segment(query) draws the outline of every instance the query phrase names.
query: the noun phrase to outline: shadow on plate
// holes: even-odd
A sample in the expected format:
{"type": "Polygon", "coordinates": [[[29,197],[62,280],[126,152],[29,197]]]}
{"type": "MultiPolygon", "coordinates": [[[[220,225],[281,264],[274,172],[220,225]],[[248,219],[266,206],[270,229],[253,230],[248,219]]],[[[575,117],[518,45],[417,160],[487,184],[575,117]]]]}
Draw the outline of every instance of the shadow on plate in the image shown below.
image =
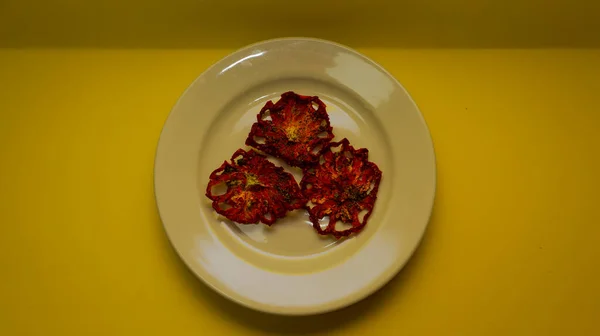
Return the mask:
{"type": "Polygon", "coordinates": [[[229,319],[233,322],[258,331],[275,334],[304,334],[318,331],[322,332],[344,327],[368,315],[373,314],[383,307],[392,295],[396,297],[403,294],[403,284],[410,278],[412,274],[419,266],[426,253],[429,237],[435,228],[435,210],[422,241],[412,257],[399,273],[387,284],[370,296],[348,307],[335,311],[318,315],[304,316],[290,316],[276,315],[255,311],[232,302],[213,291],[194,275],[183,262],[172,247],[165,234],[164,237],[165,248],[173,259],[174,268],[186,282],[190,290],[198,300],[204,302],[220,311],[224,317],[229,319]]]}

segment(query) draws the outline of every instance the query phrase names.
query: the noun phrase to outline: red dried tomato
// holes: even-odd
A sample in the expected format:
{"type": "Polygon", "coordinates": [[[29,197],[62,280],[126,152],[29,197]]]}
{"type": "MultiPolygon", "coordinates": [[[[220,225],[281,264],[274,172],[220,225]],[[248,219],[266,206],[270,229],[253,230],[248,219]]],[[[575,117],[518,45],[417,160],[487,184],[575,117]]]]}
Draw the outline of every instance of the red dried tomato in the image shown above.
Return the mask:
{"type": "Polygon", "coordinates": [[[269,100],[257,116],[257,122],[253,124],[249,135],[245,143],[266,153],[282,159],[292,166],[305,167],[316,164],[324,148],[334,137],[325,105],[317,96],[302,96],[290,91],[282,94],[280,100],[274,104],[269,100]]]}
{"type": "Polygon", "coordinates": [[[272,224],[279,218],[284,217],[287,212],[296,209],[302,208],[306,203],[299,187],[293,176],[282,168],[275,165],[266,159],[266,157],[252,150],[239,149],[233,155],[230,163],[226,161],[217,169],[211,173],[209,182],[206,191],[206,196],[213,201],[212,206],[216,212],[233,221],[244,224],[248,224],[261,222],[268,225],[272,224]],[[223,182],[228,189],[222,195],[214,195],[212,188],[223,182]]]}
{"type": "Polygon", "coordinates": [[[368,161],[368,149],[362,148],[357,150],[352,147],[346,138],[336,143],[330,143],[323,154],[323,161],[317,166],[305,169],[303,178],[299,184],[307,200],[314,206],[307,206],[309,217],[315,229],[322,235],[331,234],[337,238],[361,231],[364,227],[373,209],[382,175],[382,173],[375,163],[368,161]],[[343,230],[337,230],[335,226],[338,221],[352,225],[351,227],[343,230]],[[329,222],[325,228],[321,227],[319,221],[327,216],[329,217],[329,222]],[[359,215],[364,209],[366,212],[361,220],[359,215]],[[333,152],[332,148],[342,147],[338,152],[333,152]]]}

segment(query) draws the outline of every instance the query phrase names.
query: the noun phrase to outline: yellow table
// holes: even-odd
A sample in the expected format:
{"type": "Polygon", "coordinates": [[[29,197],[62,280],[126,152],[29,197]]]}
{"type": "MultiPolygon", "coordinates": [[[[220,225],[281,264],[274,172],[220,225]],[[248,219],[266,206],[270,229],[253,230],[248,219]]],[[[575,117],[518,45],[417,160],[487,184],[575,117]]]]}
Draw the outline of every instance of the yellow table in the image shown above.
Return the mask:
{"type": "Polygon", "coordinates": [[[347,309],[322,316],[302,318],[275,317],[253,312],[229,303],[203,285],[181,263],[165,237],[155,206],[152,185],[153,157],[162,123],[180,94],[199,73],[232,50],[4,50],[0,51],[0,267],[0,335],[279,335],[287,333],[337,335],[600,335],[600,214],[594,208],[599,203],[600,141],[600,50],[436,50],[360,49],[381,64],[403,83],[422,110],[432,134],[438,161],[438,190],[433,217],[423,242],[411,262],[390,284],[370,298],[347,309]]]}

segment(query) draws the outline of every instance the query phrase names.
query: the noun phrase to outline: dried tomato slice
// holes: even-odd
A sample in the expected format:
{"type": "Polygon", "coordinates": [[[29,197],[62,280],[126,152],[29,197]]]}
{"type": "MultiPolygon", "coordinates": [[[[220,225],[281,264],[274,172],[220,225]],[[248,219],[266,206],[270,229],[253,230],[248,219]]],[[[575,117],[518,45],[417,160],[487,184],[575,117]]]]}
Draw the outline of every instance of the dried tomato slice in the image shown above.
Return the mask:
{"type": "Polygon", "coordinates": [[[322,235],[330,234],[338,238],[358,232],[364,228],[373,209],[382,175],[382,173],[375,163],[368,161],[368,150],[364,148],[354,149],[346,138],[336,143],[330,143],[323,154],[323,161],[317,166],[305,169],[303,178],[299,184],[307,200],[314,206],[307,206],[309,217],[315,229],[322,235]],[[335,226],[338,221],[352,225],[349,229],[337,230],[335,226]],[[329,222],[325,228],[321,227],[319,220],[329,216],[329,222]],[[359,215],[364,209],[366,212],[361,220],[359,215]],[[342,147],[338,152],[333,152],[332,148],[342,147]]]}
{"type": "Polygon", "coordinates": [[[275,103],[268,101],[257,116],[257,122],[253,124],[245,144],[282,159],[291,166],[304,167],[316,164],[324,148],[334,137],[325,105],[317,96],[302,96],[291,91],[282,94],[280,100],[275,103]]]}
{"type": "Polygon", "coordinates": [[[251,150],[238,149],[231,158],[231,163],[226,161],[217,169],[211,173],[209,182],[206,191],[206,196],[213,201],[212,206],[216,212],[233,221],[244,224],[249,224],[261,222],[268,225],[272,224],[279,218],[284,217],[287,212],[296,209],[302,208],[306,203],[299,187],[293,176],[271,162],[265,156],[251,150]],[[213,187],[223,183],[228,188],[222,195],[213,195],[213,187]]]}

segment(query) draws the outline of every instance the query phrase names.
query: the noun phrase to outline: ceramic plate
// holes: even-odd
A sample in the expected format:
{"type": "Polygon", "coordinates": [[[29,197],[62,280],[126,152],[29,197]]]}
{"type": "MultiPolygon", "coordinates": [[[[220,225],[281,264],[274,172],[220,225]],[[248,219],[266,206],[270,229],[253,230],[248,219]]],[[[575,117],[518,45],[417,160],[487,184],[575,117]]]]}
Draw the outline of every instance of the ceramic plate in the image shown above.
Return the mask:
{"type": "MultiPolygon", "coordinates": [[[[429,220],[435,193],[435,160],[431,138],[422,116],[412,99],[397,80],[376,63],[355,51],[343,46],[322,40],[289,38],[266,41],[246,47],[224,58],[200,75],[183,94],[171,112],[161,134],[155,161],[155,190],[158,207],[167,234],[175,249],[190,269],[209,286],[227,298],[253,309],[271,313],[296,315],[322,313],[349,305],[369,295],[389,281],[405,264],[419,243],[429,220]],[[242,225],[231,222],[216,214],[204,194],[210,173],[231,157],[234,151],[242,147],[259,110],[269,100],[277,101],[281,93],[291,90],[303,95],[317,95],[326,103],[336,141],[345,137],[357,148],[366,147],[370,152],[369,157],[383,172],[377,202],[367,225],[361,233],[342,240],[318,235],[312,227],[304,210],[294,211],[270,227],[263,225],[242,225]]],[[[299,182],[302,173],[286,166],[299,182]]]]}

